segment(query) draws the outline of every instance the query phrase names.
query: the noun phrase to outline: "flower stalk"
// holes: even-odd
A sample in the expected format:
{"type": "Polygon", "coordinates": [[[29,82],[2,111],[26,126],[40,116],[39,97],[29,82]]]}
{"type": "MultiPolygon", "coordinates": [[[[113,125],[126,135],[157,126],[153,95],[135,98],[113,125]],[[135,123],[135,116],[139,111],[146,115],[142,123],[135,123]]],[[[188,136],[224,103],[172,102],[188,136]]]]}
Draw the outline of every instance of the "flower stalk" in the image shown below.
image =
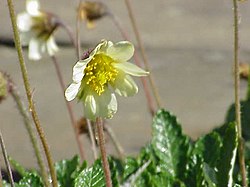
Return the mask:
{"type": "MultiPolygon", "coordinates": [[[[80,139],[80,135],[77,129],[76,124],[76,120],[71,103],[66,101],[64,98],[66,105],[67,109],[69,114],[72,126],[74,130],[75,135],[79,150],[82,160],[85,160],[85,156],[83,148],[83,146],[80,139]]],[[[62,91],[64,94],[65,88],[66,90],[65,84],[63,80],[63,79],[59,64],[58,65],[57,58],[54,56],[51,57],[56,70],[56,72],[60,85],[62,91]]]]}
{"type": "Polygon", "coordinates": [[[238,4],[238,0],[233,0],[234,21],[234,79],[235,87],[234,91],[235,97],[235,109],[236,121],[238,133],[238,142],[239,140],[238,148],[239,160],[240,170],[242,178],[242,183],[243,187],[247,187],[246,171],[244,153],[244,141],[242,136],[241,117],[240,101],[239,92],[240,81],[239,64],[239,15],[238,4]]]}
{"type": "Polygon", "coordinates": [[[107,155],[105,146],[104,129],[103,121],[99,116],[96,120],[96,123],[98,135],[98,140],[101,153],[102,164],[103,166],[106,182],[106,186],[108,187],[112,187],[111,173],[110,170],[107,155]]]}
{"type": "Polygon", "coordinates": [[[8,81],[10,85],[9,91],[13,99],[17,105],[17,107],[20,113],[23,118],[24,124],[28,133],[32,146],[34,150],[35,156],[36,156],[38,165],[40,169],[41,174],[45,187],[49,187],[48,178],[48,177],[44,163],[38,143],[36,139],[36,137],[32,128],[31,122],[29,118],[23,103],[22,102],[13,82],[9,79],[9,81],[8,81]]]}
{"type": "MultiPolygon", "coordinates": [[[[133,30],[135,34],[138,45],[141,51],[142,57],[146,71],[150,71],[151,68],[150,68],[146,54],[145,49],[142,42],[140,35],[135,18],[131,5],[130,0],[125,0],[126,7],[128,11],[130,19],[133,29],[133,30]]],[[[152,91],[156,101],[158,109],[159,108],[163,107],[161,105],[160,97],[158,92],[154,81],[152,75],[149,75],[149,81],[152,88],[152,91]]]]}
{"type": "Polygon", "coordinates": [[[8,156],[4,141],[2,135],[1,130],[0,133],[0,142],[3,155],[5,163],[7,170],[8,175],[11,187],[14,187],[15,186],[14,183],[13,177],[10,165],[8,158],[8,156]]]}
{"type": "Polygon", "coordinates": [[[8,4],[9,12],[11,20],[13,30],[15,45],[17,50],[19,62],[21,70],[25,88],[26,93],[29,104],[29,109],[31,113],[34,122],[40,139],[45,153],[49,168],[52,180],[52,183],[53,187],[57,187],[58,186],[55,169],[53,163],[48,144],[42,127],[36,111],[34,103],[32,99],[32,94],[28,76],[26,65],[24,61],[21,44],[16,21],[16,16],[13,3],[12,0],[7,0],[8,4]]]}

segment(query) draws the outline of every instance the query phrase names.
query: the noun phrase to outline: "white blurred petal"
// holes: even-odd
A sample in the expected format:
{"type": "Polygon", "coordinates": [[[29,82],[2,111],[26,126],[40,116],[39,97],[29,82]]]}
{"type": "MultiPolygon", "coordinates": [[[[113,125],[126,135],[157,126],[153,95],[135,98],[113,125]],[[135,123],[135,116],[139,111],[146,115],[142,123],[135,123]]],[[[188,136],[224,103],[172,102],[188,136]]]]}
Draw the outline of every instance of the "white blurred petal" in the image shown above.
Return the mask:
{"type": "Polygon", "coordinates": [[[23,32],[27,32],[30,31],[34,23],[33,22],[33,21],[32,17],[27,13],[26,12],[18,14],[17,19],[17,24],[19,31],[23,32]]]}
{"type": "Polygon", "coordinates": [[[40,15],[39,9],[40,7],[39,1],[37,0],[26,0],[26,9],[27,11],[30,15],[35,16],[40,15]]]}
{"type": "Polygon", "coordinates": [[[110,46],[107,50],[107,55],[109,56],[116,61],[121,62],[125,62],[127,61],[133,56],[134,52],[134,48],[133,44],[127,41],[122,41],[110,46]]]}
{"type": "Polygon", "coordinates": [[[112,86],[115,90],[115,92],[122,96],[126,97],[135,95],[138,91],[138,88],[136,84],[131,77],[132,76],[126,75],[120,72],[117,77],[114,83],[112,86]]]}
{"type": "Polygon", "coordinates": [[[29,47],[29,55],[28,53],[29,59],[33,60],[37,60],[41,59],[42,56],[42,52],[44,52],[44,41],[36,39],[37,38],[33,38],[30,40],[29,47]]]}
{"type": "Polygon", "coordinates": [[[66,89],[65,93],[65,97],[67,101],[71,101],[75,98],[78,93],[81,83],[73,83],[75,82],[71,83],[69,87],[66,89]]]}
{"type": "Polygon", "coordinates": [[[28,45],[30,41],[33,36],[32,32],[28,32],[30,31],[26,32],[21,32],[20,35],[21,44],[24,46],[27,46],[28,45]]]}
{"type": "Polygon", "coordinates": [[[49,55],[52,56],[58,51],[58,47],[55,41],[54,37],[51,36],[47,41],[47,50],[49,55]]]}
{"type": "Polygon", "coordinates": [[[147,72],[144,70],[133,64],[128,62],[124,62],[122,63],[113,63],[113,66],[118,69],[130,75],[137,76],[146,76],[150,73],[148,72],[147,72]]]}

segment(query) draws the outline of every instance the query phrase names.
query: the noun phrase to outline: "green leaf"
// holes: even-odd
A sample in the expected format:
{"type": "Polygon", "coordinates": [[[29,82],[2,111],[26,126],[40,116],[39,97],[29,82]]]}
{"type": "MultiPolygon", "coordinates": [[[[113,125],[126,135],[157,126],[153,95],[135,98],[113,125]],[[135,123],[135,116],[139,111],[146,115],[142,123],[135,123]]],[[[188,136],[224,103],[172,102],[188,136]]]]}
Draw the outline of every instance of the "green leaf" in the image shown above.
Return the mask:
{"type": "Polygon", "coordinates": [[[24,167],[22,166],[16,161],[9,156],[8,157],[8,158],[12,167],[13,167],[15,171],[16,171],[23,177],[28,173],[24,167]]]}
{"type": "MultiPolygon", "coordinates": [[[[241,101],[241,110],[242,128],[242,135],[245,140],[246,141],[250,141],[250,108],[250,98],[249,100],[243,101],[241,101]]],[[[228,124],[235,121],[235,106],[236,105],[232,104],[229,109],[226,116],[225,123],[226,124],[228,124]]]]}
{"type": "MultiPolygon", "coordinates": [[[[99,159],[97,160],[96,160],[92,167],[84,169],[76,178],[75,181],[75,187],[105,187],[106,185],[103,169],[102,168],[102,164],[100,159],[99,159]]],[[[111,158],[109,158],[109,162],[111,173],[112,183],[113,187],[117,187],[119,186],[117,178],[117,173],[116,169],[115,162],[113,162],[111,158]]]]}
{"type": "Polygon", "coordinates": [[[98,159],[94,164],[92,167],[84,169],[78,176],[75,180],[75,187],[105,187],[106,184],[105,183],[104,173],[103,173],[101,161],[98,159]]]}
{"type": "Polygon", "coordinates": [[[219,160],[217,165],[218,173],[217,171],[217,176],[218,186],[229,187],[231,187],[233,184],[233,172],[236,155],[237,147],[238,143],[237,132],[236,124],[234,123],[230,123],[227,128],[223,140],[223,145],[221,151],[219,160]]]}
{"type": "Polygon", "coordinates": [[[216,174],[215,170],[208,165],[209,164],[204,163],[203,170],[204,175],[205,179],[208,184],[209,187],[216,187],[216,182],[217,184],[216,178],[216,174]]]}
{"type": "Polygon", "coordinates": [[[153,123],[153,132],[152,145],[156,155],[160,159],[161,163],[165,164],[166,171],[170,176],[180,178],[184,178],[183,174],[184,175],[186,168],[188,156],[190,154],[191,146],[190,139],[182,134],[181,126],[177,123],[175,115],[174,117],[168,112],[164,110],[159,110],[154,118],[153,123]]]}
{"type": "Polygon", "coordinates": [[[56,171],[57,175],[58,182],[62,187],[73,186],[74,182],[74,179],[72,175],[80,166],[80,160],[79,156],[75,156],[70,160],[63,160],[56,163],[55,166],[56,171]]]}
{"type": "Polygon", "coordinates": [[[194,154],[190,157],[187,167],[189,169],[186,171],[186,175],[184,181],[187,186],[194,187],[201,187],[199,186],[207,187],[206,182],[203,170],[204,164],[203,159],[200,155],[194,154]]]}
{"type": "Polygon", "coordinates": [[[125,180],[139,168],[139,164],[138,164],[136,159],[131,157],[127,157],[125,161],[125,163],[123,175],[123,179],[125,180]]]}
{"type": "Polygon", "coordinates": [[[220,135],[216,132],[214,131],[198,139],[195,143],[194,148],[192,154],[196,154],[201,156],[206,163],[211,167],[215,167],[220,154],[220,150],[222,145],[222,141],[220,135]]]}
{"type": "Polygon", "coordinates": [[[30,172],[32,173],[27,173],[19,182],[17,185],[14,186],[18,187],[42,187],[44,186],[42,180],[40,176],[36,173],[30,172]]]}

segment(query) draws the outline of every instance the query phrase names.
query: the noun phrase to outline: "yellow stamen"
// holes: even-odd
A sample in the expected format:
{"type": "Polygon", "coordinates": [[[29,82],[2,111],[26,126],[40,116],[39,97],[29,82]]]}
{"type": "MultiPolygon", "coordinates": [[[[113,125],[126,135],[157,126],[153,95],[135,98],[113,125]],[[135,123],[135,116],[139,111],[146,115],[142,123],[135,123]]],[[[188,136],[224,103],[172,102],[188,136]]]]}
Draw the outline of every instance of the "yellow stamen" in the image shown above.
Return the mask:
{"type": "Polygon", "coordinates": [[[114,82],[118,73],[118,71],[114,68],[112,64],[114,61],[113,59],[108,56],[104,54],[98,54],[93,57],[93,58],[88,64],[84,71],[85,75],[83,81],[84,81],[99,95],[101,95],[105,90],[105,86],[110,82],[114,82]]]}

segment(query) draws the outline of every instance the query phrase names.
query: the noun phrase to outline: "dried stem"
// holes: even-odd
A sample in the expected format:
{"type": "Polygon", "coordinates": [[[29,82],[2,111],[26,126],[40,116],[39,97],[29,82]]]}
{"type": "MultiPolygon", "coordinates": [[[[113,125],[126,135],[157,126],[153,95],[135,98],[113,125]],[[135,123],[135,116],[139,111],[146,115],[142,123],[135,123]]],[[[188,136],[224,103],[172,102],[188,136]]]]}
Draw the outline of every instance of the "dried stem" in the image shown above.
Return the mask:
{"type": "Polygon", "coordinates": [[[236,121],[238,133],[238,137],[239,143],[238,148],[239,160],[240,168],[242,179],[242,185],[245,187],[247,186],[246,171],[245,165],[244,150],[244,141],[242,136],[241,119],[241,114],[239,92],[240,81],[239,66],[239,15],[238,4],[238,0],[233,0],[234,16],[234,71],[235,77],[234,75],[235,89],[235,109],[236,121]]]}
{"type": "Polygon", "coordinates": [[[13,30],[15,45],[17,50],[19,62],[21,70],[25,88],[27,97],[29,104],[29,108],[38,133],[44,149],[48,164],[52,180],[52,183],[54,187],[58,186],[55,170],[47,141],[45,137],[45,135],[36,111],[35,106],[32,99],[32,94],[30,85],[27,71],[23,56],[22,49],[20,41],[20,37],[18,31],[15,12],[12,0],[7,0],[13,30]]]}
{"type": "Polygon", "coordinates": [[[76,45],[77,43],[76,48],[78,59],[82,58],[80,56],[81,51],[81,47],[80,32],[80,20],[81,22],[80,18],[79,9],[81,4],[81,0],[79,0],[77,12],[76,21],[76,45]]]}
{"type": "Polygon", "coordinates": [[[87,122],[87,126],[91,142],[92,149],[95,161],[98,157],[97,149],[96,146],[97,148],[95,138],[92,126],[92,124],[88,119],[87,122]]]}
{"type": "Polygon", "coordinates": [[[103,126],[103,122],[101,118],[98,117],[96,120],[96,123],[98,135],[98,140],[101,153],[102,164],[105,176],[106,182],[106,187],[112,187],[111,173],[109,167],[105,145],[104,130],[103,126]]]}
{"type": "MultiPolygon", "coordinates": [[[[80,135],[77,129],[76,123],[76,119],[73,111],[71,103],[66,101],[65,96],[64,98],[67,108],[70,118],[72,126],[72,127],[74,130],[75,135],[79,150],[81,158],[84,160],[85,160],[85,156],[82,143],[81,142],[80,135]]],[[[63,80],[62,74],[60,68],[60,67],[55,56],[53,56],[51,57],[56,70],[57,76],[59,80],[60,86],[63,93],[64,95],[65,88],[66,90],[65,84],[63,80]]]]}
{"type": "Polygon", "coordinates": [[[104,128],[111,139],[114,145],[121,160],[124,160],[125,154],[124,155],[124,150],[120,143],[119,142],[115,134],[110,126],[106,124],[104,127],[104,128]]]}
{"type": "Polygon", "coordinates": [[[1,131],[0,132],[0,142],[3,155],[6,166],[9,179],[11,187],[14,187],[14,182],[11,170],[10,164],[8,158],[8,156],[4,142],[1,131]]]}
{"type": "Polygon", "coordinates": [[[23,118],[24,124],[27,130],[32,146],[34,150],[35,155],[37,159],[38,166],[39,166],[44,184],[47,187],[49,187],[48,176],[46,170],[46,168],[44,162],[42,158],[41,151],[37,141],[36,137],[32,128],[32,125],[24,105],[21,100],[16,88],[13,82],[9,79],[10,88],[9,88],[11,95],[16,103],[17,105],[17,107],[20,113],[23,118]]]}
{"type": "MultiPolygon", "coordinates": [[[[141,79],[143,87],[147,101],[148,105],[149,111],[150,112],[153,117],[155,112],[154,106],[148,85],[147,81],[145,77],[141,77],[141,79]]],[[[124,39],[129,41],[130,40],[129,37],[125,31],[122,27],[119,21],[115,15],[109,11],[109,14],[108,14],[112,21],[119,31],[124,39]]],[[[135,64],[140,67],[142,66],[140,61],[139,60],[136,50],[135,51],[134,56],[135,64]]]]}
{"type": "MultiPolygon", "coordinates": [[[[135,18],[133,14],[133,11],[130,2],[130,0],[125,0],[126,5],[133,28],[136,38],[138,44],[141,51],[142,57],[145,67],[147,71],[150,71],[151,67],[150,69],[148,61],[146,54],[142,41],[140,35],[135,18]]],[[[149,74],[149,81],[152,88],[153,93],[156,100],[156,101],[158,108],[161,108],[160,96],[159,95],[154,81],[152,77],[152,74],[149,74]]]]}

